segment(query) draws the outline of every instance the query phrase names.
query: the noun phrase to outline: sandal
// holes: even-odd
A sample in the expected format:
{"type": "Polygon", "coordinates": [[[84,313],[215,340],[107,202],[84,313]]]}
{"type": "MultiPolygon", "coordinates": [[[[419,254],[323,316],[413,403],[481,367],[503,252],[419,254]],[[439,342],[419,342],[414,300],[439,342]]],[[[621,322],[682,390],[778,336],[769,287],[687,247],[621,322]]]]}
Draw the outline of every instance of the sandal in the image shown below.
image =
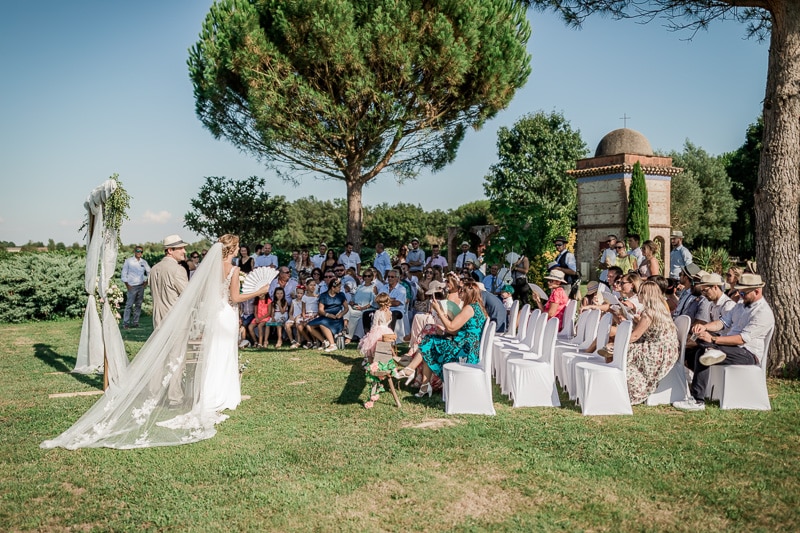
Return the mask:
{"type": "Polygon", "coordinates": [[[407,387],[413,381],[416,375],[416,370],[406,367],[398,371],[395,371],[393,377],[399,380],[406,379],[405,384],[407,387]]]}
{"type": "Polygon", "coordinates": [[[416,397],[421,398],[425,397],[426,395],[430,397],[432,394],[433,390],[432,386],[429,381],[428,383],[424,383],[420,388],[418,393],[415,394],[416,397]]]}

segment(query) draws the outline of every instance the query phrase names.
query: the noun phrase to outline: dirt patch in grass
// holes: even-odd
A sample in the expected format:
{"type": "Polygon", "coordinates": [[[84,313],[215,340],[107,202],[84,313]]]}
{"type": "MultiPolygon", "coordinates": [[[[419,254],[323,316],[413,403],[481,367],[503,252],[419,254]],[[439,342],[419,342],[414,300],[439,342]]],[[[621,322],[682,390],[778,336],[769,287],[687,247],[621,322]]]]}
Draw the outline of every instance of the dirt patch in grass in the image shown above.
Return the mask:
{"type": "Polygon", "coordinates": [[[407,422],[403,423],[401,427],[405,428],[420,429],[439,429],[445,427],[451,427],[457,425],[460,421],[448,418],[438,418],[434,419],[430,419],[419,423],[407,422]]]}

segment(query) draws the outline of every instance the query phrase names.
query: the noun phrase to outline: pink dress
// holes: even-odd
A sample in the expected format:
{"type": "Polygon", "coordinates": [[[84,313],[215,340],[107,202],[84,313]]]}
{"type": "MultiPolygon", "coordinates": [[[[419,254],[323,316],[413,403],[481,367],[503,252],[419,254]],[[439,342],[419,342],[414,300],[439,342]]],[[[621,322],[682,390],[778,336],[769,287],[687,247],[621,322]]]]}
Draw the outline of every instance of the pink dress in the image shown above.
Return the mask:
{"type": "Polygon", "coordinates": [[[379,310],[374,313],[372,325],[370,331],[359,341],[359,350],[362,355],[371,361],[374,354],[377,342],[382,340],[383,335],[394,333],[388,326],[391,321],[391,311],[387,309],[385,310],[379,310]]]}

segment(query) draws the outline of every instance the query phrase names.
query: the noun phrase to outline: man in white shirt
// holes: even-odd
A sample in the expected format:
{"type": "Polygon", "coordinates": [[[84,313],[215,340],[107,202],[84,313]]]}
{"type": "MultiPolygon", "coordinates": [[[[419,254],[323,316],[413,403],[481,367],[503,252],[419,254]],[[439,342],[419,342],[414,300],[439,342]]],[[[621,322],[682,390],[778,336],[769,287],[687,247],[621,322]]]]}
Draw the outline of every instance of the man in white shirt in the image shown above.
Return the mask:
{"type": "Polygon", "coordinates": [[[385,277],[386,273],[392,268],[390,255],[385,251],[384,244],[380,242],[377,242],[375,248],[376,252],[376,256],[372,266],[378,271],[379,271],[382,277],[385,277]]]}
{"type": "Polygon", "coordinates": [[[327,244],[323,242],[319,244],[319,253],[314,255],[309,258],[314,268],[322,268],[322,264],[324,263],[327,250],[327,244]]]}
{"type": "Polygon", "coordinates": [[[466,265],[466,261],[470,259],[473,263],[477,264],[478,260],[476,255],[469,251],[470,245],[469,241],[463,241],[461,244],[461,254],[458,255],[455,264],[455,268],[459,270],[463,269],[466,265]]]}
{"type": "Polygon", "coordinates": [[[345,269],[352,267],[356,272],[360,272],[361,259],[358,253],[353,251],[354,246],[352,242],[347,242],[346,244],[345,251],[338,257],[338,262],[344,265],[345,269]]]}
{"type": "Polygon", "coordinates": [[[670,264],[669,277],[673,279],[679,279],[681,269],[686,266],[693,263],[693,258],[691,253],[683,246],[682,242],[684,237],[682,231],[672,231],[670,239],[671,250],[670,255],[670,264]]]}
{"type": "Polygon", "coordinates": [[[267,242],[263,246],[261,255],[256,256],[255,261],[255,267],[261,267],[270,266],[277,269],[278,267],[278,259],[276,255],[272,253],[272,247],[271,243],[267,242]]]}
{"type": "Polygon", "coordinates": [[[599,263],[599,267],[601,271],[599,277],[600,281],[609,284],[608,279],[608,268],[611,266],[615,266],[617,257],[615,247],[618,238],[613,234],[607,235],[607,248],[602,252],[599,263]]]}
{"type": "Polygon", "coordinates": [[[693,368],[694,373],[690,390],[692,399],[674,402],[673,406],[681,410],[696,411],[705,409],[705,399],[711,365],[759,365],[767,350],[766,341],[767,335],[773,331],[775,323],[774,315],[769,305],[763,297],[764,282],[758,274],[745,273],[741,277],[738,285],[734,287],[740,293],[741,305],[737,305],[718,320],[707,324],[697,324],[691,330],[697,338],[697,343],[701,348],[693,368]],[[711,335],[725,330],[724,335],[711,335]]]}
{"type": "Polygon", "coordinates": [[[628,248],[628,255],[629,255],[635,258],[637,262],[637,266],[641,266],[644,259],[643,253],[640,247],[640,243],[641,237],[637,234],[631,234],[627,236],[628,248]]]}
{"type": "Polygon", "coordinates": [[[732,310],[736,303],[727,296],[723,290],[724,282],[721,276],[715,273],[702,275],[700,282],[696,284],[705,298],[711,303],[710,314],[710,323],[719,320],[724,315],[732,310]]]}
{"type": "Polygon", "coordinates": [[[140,246],[136,246],[134,252],[134,256],[127,258],[123,264],[121,278],[127,289],[126,302],[123,317],[123,328],[138,327],[141,311],[141,307],[145,288],[147,284],[147,277],[150,272],[150,267],[146,260],[142,259],[143,250],[140,246]],[[133,310],[133,315],[131,318],[131,310],[133,310]]]}

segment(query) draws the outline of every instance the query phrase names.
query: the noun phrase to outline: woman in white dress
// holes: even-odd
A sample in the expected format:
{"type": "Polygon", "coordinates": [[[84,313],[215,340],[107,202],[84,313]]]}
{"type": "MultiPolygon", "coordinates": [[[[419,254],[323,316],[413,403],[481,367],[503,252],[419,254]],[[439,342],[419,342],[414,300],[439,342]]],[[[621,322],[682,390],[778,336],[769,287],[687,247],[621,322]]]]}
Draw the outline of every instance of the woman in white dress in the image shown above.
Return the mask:
{"type": "Polygon", "coordinates": [[[228,417],[219,412],[224,409],[235,409],[241,399],[238,371],[238,312],[235,304],[268,292],[270,274],[274,278],[277,273],[274,269],[266,269],[265,284],[253,292],[240,295],[239,268],[232,265],[231,260],[238,250],[238,236],[224,235],[209,251],[184,292],[127,368],[118,385],[109,387],[101,398],[71,427],[54,439],[41,443],[42,448],[62,447],[72,449],[87,447],[108,447],[122,449],[185,444],[213,437],[216,432],[215,425],[228,417]],[[181,401],[170,401],[166,393],[174,373],[180,373],[183,396],[181,401]]]}

